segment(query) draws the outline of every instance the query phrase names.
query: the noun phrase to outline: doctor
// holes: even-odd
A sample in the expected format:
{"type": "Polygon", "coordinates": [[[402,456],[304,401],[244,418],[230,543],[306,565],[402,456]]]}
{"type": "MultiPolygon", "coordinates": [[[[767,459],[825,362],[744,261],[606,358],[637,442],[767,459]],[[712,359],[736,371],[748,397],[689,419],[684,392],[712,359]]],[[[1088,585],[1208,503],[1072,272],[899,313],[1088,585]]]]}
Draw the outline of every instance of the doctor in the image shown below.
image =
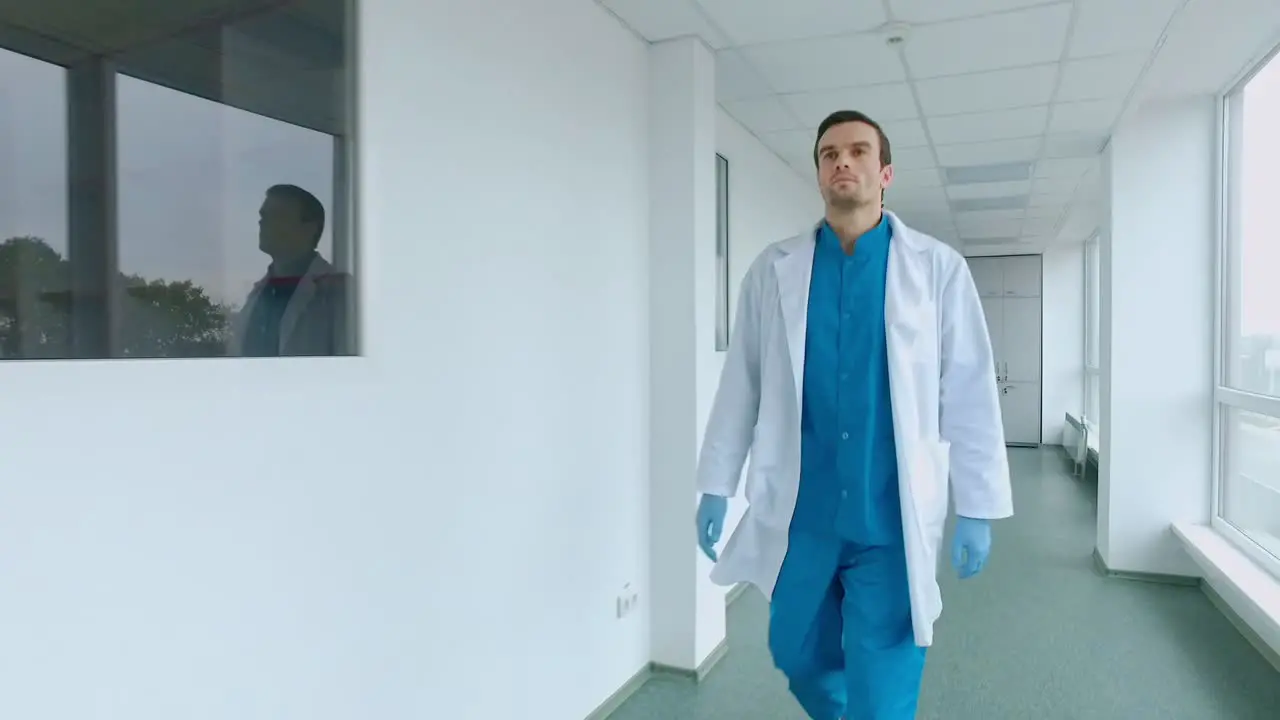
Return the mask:
{"type": "Polygon", "coordinates": [[[753,262],[742,284],[734,330],[699,459],[697,529],[700,546],[714,562],[728,498],[737,492],[742,466],[750,453],[745,492],[748,508],[711,573],[717,584],[753,583],[771,600],[769,648],[797,700],[814,720],[910,720],[915,717],[925,657],[942,604],[936,575],[950,495],[957,515],[951,561],[962,578],[980,572],[991,546],[990,520],[1012,515],[1011,492],[991,347],[979,297],[964,259],[947,245],[910,228],[883,208],[883,192],[893,180],[890,143],[879,125],[862,113],[840,110],[822,121],[813,153],[826,217],[814,230],[770,246],[753,262]]]}

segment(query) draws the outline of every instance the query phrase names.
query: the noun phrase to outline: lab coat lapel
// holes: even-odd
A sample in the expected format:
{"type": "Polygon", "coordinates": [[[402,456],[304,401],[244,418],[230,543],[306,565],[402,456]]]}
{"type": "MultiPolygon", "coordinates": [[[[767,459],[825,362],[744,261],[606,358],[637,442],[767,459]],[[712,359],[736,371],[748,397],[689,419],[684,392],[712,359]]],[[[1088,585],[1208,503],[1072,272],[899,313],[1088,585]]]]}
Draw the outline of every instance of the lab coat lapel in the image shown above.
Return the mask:
{"type": "Polygon", "coordinates": [[[328,274],[331,269],[329,263],[322,258],[317,257],[311,264],[290,299],[281,320],[279,339],[279,351],[283,356],[288,342],[301,316],[312,300],[316,292],[316,278],[328,274]]]}
{"type": "MultiPolygon", "coordinates": [[[[915,232],[903,224],[893,213],[886,211],[892,227],[892,235],[889,263],[886,276],[885,319],[887,327],[899,330],[902,341],[896,349],[907,350],[919,334],[919,323],[929,315],[930,303],[930,291],[927,267],[927,248],[919,239],[915,232]]],[[[890,338],[890,353],[894,351],[894,344],[890,338]]]]}
{"type": "Polygon", "coordinates": [[[784,246],[785,254],[773,263],[778,286],[780,305],[786,331],[786,337],[795,387],[796,401],[800,402],[803,386],[808,301],[815,247],[816,225],[814,230],[791,239],[784,246]]]}

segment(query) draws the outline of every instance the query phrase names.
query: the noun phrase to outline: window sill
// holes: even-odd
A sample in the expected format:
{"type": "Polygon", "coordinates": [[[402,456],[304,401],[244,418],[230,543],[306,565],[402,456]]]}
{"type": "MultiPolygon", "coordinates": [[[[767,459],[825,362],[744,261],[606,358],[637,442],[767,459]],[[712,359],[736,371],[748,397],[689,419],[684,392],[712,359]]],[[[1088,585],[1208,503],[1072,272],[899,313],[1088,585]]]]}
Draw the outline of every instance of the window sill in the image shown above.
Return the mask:
{"type": "Polygon", "coordinates": [[[1269,649],[1259,648],[1274,664],[1280,656],[1280,580],[1255,562],[1212,527],[1187,523],[1177,523],[1171,528],[1203,573],[1206,580],[1256,636],[1250,640],[1259,641],[1269,649]]]}

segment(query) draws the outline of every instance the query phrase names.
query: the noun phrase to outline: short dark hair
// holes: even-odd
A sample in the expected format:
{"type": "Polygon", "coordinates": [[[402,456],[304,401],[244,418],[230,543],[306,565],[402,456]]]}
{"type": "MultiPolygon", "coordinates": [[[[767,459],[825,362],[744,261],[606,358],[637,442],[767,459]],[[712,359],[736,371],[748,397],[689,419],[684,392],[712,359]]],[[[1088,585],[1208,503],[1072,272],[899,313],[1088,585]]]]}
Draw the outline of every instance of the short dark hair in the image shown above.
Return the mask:
{"type": "Polygon", "coordinates": [[[288,199],[298,208],[300,221],[304,223],[315,223],[315,232],[312,242],[318,246],[321,237],[325,226],[326,216],[323,205],[313,194],[298,186],[290,184],[277,184],[267,189],[267,195],[288,199]]]}
{"type": "Polygon", "coordinates": [[[892,156],[890,142],[880,125],[864,113],[853,110],[839,110],[826,117],[819,126],[815,140],[813,154],[815,166],[819,164],[818,154],[819,150],[819,143],[823,135],[832,127],[847,123],[861,123],[872,127],[876,132],[880,144],[879,157],[882,166],[892,165],[892,156]]]}

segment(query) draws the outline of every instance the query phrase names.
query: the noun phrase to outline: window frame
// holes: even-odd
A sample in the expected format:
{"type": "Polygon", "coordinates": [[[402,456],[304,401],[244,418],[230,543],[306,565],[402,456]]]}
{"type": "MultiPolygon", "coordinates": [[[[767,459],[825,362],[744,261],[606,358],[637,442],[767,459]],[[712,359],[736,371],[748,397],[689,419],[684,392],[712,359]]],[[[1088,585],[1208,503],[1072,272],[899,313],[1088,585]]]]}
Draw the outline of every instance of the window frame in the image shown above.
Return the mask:
{"type": "Polygon", "coordinates": [[[1100,362],[1094,362],[1095,354],[1100,359],[1101,330],[1100,325],[1100,310],[1101,298],[1100,279],[1100,235],[1096,233],[1083,243],[1084,322],[1082,324],[1084,335],[1082,364],[1084,371],[1082,414],[1087,422],[1092,425],[1095,431],[1100,431],[1100,407],[1093,407],[1092,399],[1094,387],[1101,382],[1100,362]],[[1092,273],[1095,266],[1099,269],[1097,277],[1092,273]]]}
{"type": "Polygon", "coordinates": [[[1280,43],[1264,54],[1217,98],[1216,131],[1219,144],[1215,157],[1216,190],[1214,199],[1216,231],[1214,281],[1215,286],[1213,376],[1211,441],[1212,449],[1210,494],[1211,504],[1211,527],[1251,559],[1276,577],[1280,577],[1280,558],[1223,517],[1223,496],[1229,460],[1227,456],[1227,435],[1231,430],[1230,415],[1233,409],[1280,418],[1280,398],[1246,391],[1228,386],[1232,365],[1235,361],[1231,351],[1238,332],[1239,315],[1235,296],[1238,292],[1242,266],[1240,237],[1242,132],[1244,91],[1251,80],[1272,62],[1280,62],[1280,43]]]}
{"type": "MultiPolygon", "coordinates": [[[[92,249],[106,256],[102,271],[108,275],[119,272],[118,241],[119,218],[117,146],[115,92],[121,75],[281,122],[326,134],[334,139],[333,198],[328,212],[333,244],[331,261],[353,279],[347,303],[346,341],[349,352],[331,355],[270,357],[277,361],[321,361],[331,363],[365,359],[365,324],[366,316],[362,258],[361,209],[363,205],[361,138],[362,88],[360,65],[362,52],[361,4],[356,0],[342,0],[344,17],[343,34],[342,102],[335,118],[340,127],[326,127],[216,98],[210,98],[190,90],[171,86],[121,64],[118,60],[128,52],[124,50],[101,56],[22,28],[0,25],[0,49],[17,53],[64,69],[68,91],[64,103],[68,126],[67,152],[68,178],[73,173],[75,132],[72,104],[77,98],[71,87],[77,72],[102,74],[103,92],[111,100],[101,119],[108,145],[104,153],[112,165],[102,178],[103,194],[110,199],[104,240],[92,249]]],[[[258,362],[264,358],[221,355],[193,357],[129,357],[118,354],[116,333],[112,325],[120,312],[113,299],[105,314],[106,337],[99,340],[93,352],[57,358],[58,363],[143,360],[162,361],[218,360],[258,362]]],[[[69,246],[77,241],[69,223],[67,231],[69,246]]],[[[68,217],[74,212],[68,196],[68,217]]]]}

